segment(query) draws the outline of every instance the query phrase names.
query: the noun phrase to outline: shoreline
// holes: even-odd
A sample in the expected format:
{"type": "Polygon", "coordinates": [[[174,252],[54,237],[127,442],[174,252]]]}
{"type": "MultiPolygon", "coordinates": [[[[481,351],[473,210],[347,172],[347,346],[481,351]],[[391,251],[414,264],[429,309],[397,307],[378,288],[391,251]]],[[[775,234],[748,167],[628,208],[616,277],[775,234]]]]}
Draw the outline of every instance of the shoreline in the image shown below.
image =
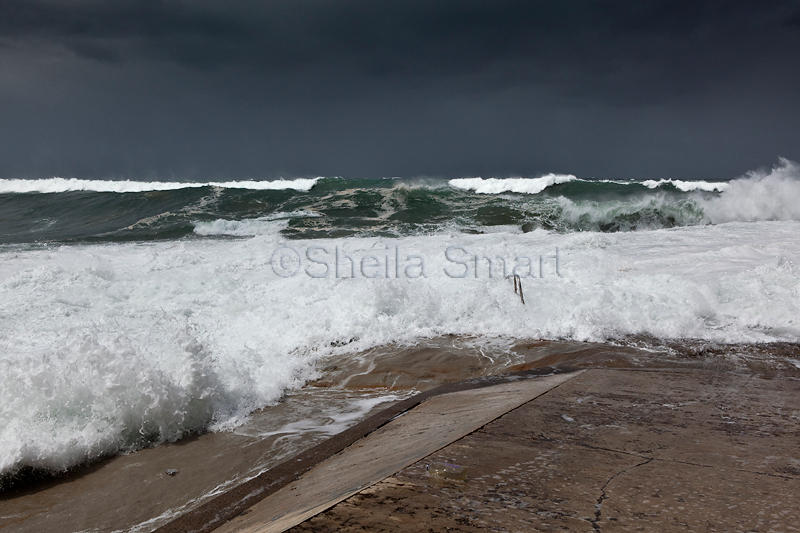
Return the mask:
{"type": "MultiPolygon", "coordinates": [[[[274,442],[231,432],[202,434],[181,441],[110,458],[56,478],[0,494],[0,529],[31,531],[46,529],[44,524],[69,523],[76,529],[151,531],[158,526],[161,531],[182,531],[177,525],[191,519],[200,524],[199,509],[214,509],[214,515],[232,516],[250,505],[247,495],[258,491],[259,498],[273,492],[324,460],[434,396],[495,385],[550,373],[589,369],[647,369],[701,371],[767,377],[800,377],[800,370],[790,357],[800,353],[797,345],[718,347],[740,355],[750,350],[754,356],[721,357],[705,343],[671,343],[682,347],[683,353],[646,352],[632,342],[630,346],[566,341],[517,341],[513,348],[519,359],[515,365],[503,360],[494,370],[477,365],[487,357],[476,353],[470,339],[446,337],[413,347],[373,349],[359,357],[348,358],[356,367],[333,363],[321,369],[322,378],[304,388],[306,394],[352,390],[360,395],[378,390],[407,391],[422,388],[427,390],[385,406],[374,408],[358,423],[333,437],[315,436],[297,453],[286,447],[283,457],[270,449],[274,442]],[[121,517],[133,511],[128,525],[117,525],[121,517]],[[186,489],[207,487],[189,498],[186,489]],[[164,473],[175,467],[179,472],[173,477],[164,473]],[[372,371],[363,374],[362,364],[368,364],[372,371]],[[273,453],[267,461],[265,453],[273,453]]],[[[290,398],[272,409],[285,410],[298,400],[290,398]]]]}
{"type": "Polygon", "coordinates": [[[179,517],[155,530],[160,533],[191,531],[203,532],[211,531],[223,523],[233,518],[258,501],[276,492],[304,474],[323,461],[341,452],[348,447],[384,426],[396,418],[410,411],[427,400],[445,394],[491,387],[497,385],[534,377],[572,373],[575,369],[544,368],[499,376],[495,376],[442,385],[396,403],[343,432],[336,435],[314,447],[293,457],[259,476],[237,487],[202,506],[179,517]]]}

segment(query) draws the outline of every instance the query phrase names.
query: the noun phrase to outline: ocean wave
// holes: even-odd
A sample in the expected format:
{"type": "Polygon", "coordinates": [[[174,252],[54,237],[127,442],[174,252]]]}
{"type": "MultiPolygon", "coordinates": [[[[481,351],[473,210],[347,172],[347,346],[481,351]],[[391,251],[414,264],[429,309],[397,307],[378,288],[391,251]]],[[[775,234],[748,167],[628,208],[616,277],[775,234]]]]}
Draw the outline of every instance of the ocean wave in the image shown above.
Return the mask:
{"type": "Polygon", "coordinates": [[[720,342],[797,341],[800,337],[800,239],[800,221],[725,224],[628,233],[494,233],[490,235],[445,234],[385,240],[356,238],[286,241],[274,233],[245,240],[202,239],[144,244],[73,246],[0,253],[0,314],[3,318],[0,359],[0,474],[26,466],[58,471],[108,454],[177,439],[197,431],[229,429],[243,422],[251,411],[278,401],[285,392],[317,376],[315,366],[331,356],[339,357],[378,345],[411,342],[421,337],[449,334],[494,337],[602,340],[641,333],[659,338],[697,338],[720,342]],[[416,254],[425,258],[427,278],[396,277],[394,268],[371,270],[391,273],[391,279],[282,277],[274,273],[275,251],[289,246],[300,251],[312,246],[329,250],[328,258],[374,255],[379,263],[416,254]],[[545,275],[524,280],[527,305],[521,305],[503,275],[445,276],[446,250],[455,247],[462,264],[450,265],[456,274],[475,265],[487,269],[487,260],[469,261],[466,256],[517,261],[520,256],[544,256],[545,275]],[[560,277],[554,273],[552,255],[560,253],[560,277]]]}
{"type": "MultiPolygon", "coordinates": [[[[586,180],[563,174],[550,174],[536,178],[381,179],[325,178],[263,182],[208,182],[218,186],[207,190],[193,187],[153,194],[142,192],[129,195],[67,194],[58,197],[42,194],[4,195],[2,199],[5,218],[0,224],[0,243],[129,241],[175,239],[192,236],[249,236],[275,233],[274,218],[292,219],[282,233],[286,238],[316,238],[332,236],[403,235],[457,231],[486,233],[493,227],[513,225],[522,231],[540,228],[561,232],[590,231],[616,232],[742,221],[800,220],[800,171],[796,163],[782,158],[773,168],[751,172],[725,183],[699,180],[586,180]],[[225,188],[221,186],[254,186],[262,190],[225,188]]],[[[154,182],[102,182],[93,189],[114,187],[117,191],[184,187],[197,184],[154,182]]],[[[29,180],[42,190],[62,190],[83,184],[46,180],[29,180]]],[[[34,186],[25,180],[24,187],[17,182],[16,191],[29,190],[34,186]]]]}
{"type": "Polygon", "coordinates": [[[233,181],[181,182],[116,180],[96,180],[54,177],[47,179],[0,179],[0,194],[17,193],[57,193],[79,191],[124,193],[177,190],[190,188],[213,187],[236,189],[267,190],[279,190],[290,189],[302,191],[309,191],[320,178],[281,179],[270,181],[247,180],[233,181]]]}
{"type": "Polygon", "coordinates": [[[473,191],[480,194],[498,194],[508,192],[524,194],[539,194],[551,186],[572,182],[579,182],[587,184],[607,184],[637,186],[643,186],[650,189],[656,189],[666,186],[671,186],[683,192],[701,191],[714,192],[721,192],[726,190],[729,185],[725,182],[712,182],[704,180],[681,180],[677,179],[641,180],[589,179],[582,179],[570,174],[554,174],[550,173],[537,178],[460,178],[448,180],[449,185],[459,189],[473,191]]]}
{"type": "Polygon", "coordinates": [[[462,178],[452,179],[448,182],[450,186],[460,189],[473,191],[480,194],[497,194],[507,192],[531,194],[536,194],[541,192],[550,186],[570,182],[578,179],[573,175],[555,174],[550,173],[537,178],[483,178],[479,177],[471,178],[462,178]]]}
{"type": "Polygon", "coordinates": [[[696,181],[661,180],[641,183],[649,188],[658,189],[651,193],[599,200],[589,198],[573,199],[559,195],[552,201],[556,206],[551,218],[552,227],[566,231],[575,230],[624,231],[734,222],[779,221],[800,220],[800,166],[785,158],[780,158],[777,164],[768,170],[752,171],[739,178],[723,183],[696,181]],[[659,188],[663,185],[672,185],[687,194],[675,195],[659,188]],[[703,193],[716,192],[711,196],[703,193]]]}
{"type": "Polygon", "coordinates": [[[302,210],[289,212],[279,212],[263,217],[239,220],[218,219],[211,221],[200,221],[194,222],[194,233],[201,236],[236,236],[240,237],[272,234],[276,234],[285,227],[285,223],[276,224],[276,221],[283,222],[288,219],[295,218],[319,218],[319,214],[314,212],[302,210]]]}
{"type": "Polygon", "coordinates": [[[607,232],[643,230],[695,225],[708,223],[702,208],[692,199],[671,197],[663,193],[652,194],[633,198],[601,201],[587,200],[574,201],[561,195],[552,201],[557,206],[551,222],[552,226],[563,231],[586,230],[607,232]]]}
{"type": "Polygon", "coordinates": [[[673,179],[661,179],[659,180],[646,180],[634,183],[640,183],[646,187],[653,189],[666,185],[671,185],[683,192],[689,192],[698,190],[712,192],[722,192],[728,189],[728,182],[711,182],[703,180],[692,181],[673,179]]]}
{"type": "Polygon", "coordinates": [[[768,170],[751,171],[740,178],[728,182],[728,186],[722,194],[714,198],[703,198],[698,200],[708,222],[716,224],[735,221],[794,220],[800,220],[800,165],[786,158],[780,158],[778,164],[768,170]]]}

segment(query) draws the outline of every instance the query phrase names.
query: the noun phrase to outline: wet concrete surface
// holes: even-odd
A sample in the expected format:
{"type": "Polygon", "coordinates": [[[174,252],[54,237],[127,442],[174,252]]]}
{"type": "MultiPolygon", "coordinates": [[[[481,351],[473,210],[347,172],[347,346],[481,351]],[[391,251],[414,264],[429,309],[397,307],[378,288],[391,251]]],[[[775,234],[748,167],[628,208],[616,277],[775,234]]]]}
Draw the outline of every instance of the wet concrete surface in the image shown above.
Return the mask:
{"type": "Polygon", "coordinates": [[[291,529],[291,531],[741,531],[800,531],[800,381],[794,378],[765,379],[733,372],[706,371],[597,369],[590,370],[291,529]]]}
{"type": "Polygon", "coordinates": [[[265,498],[217,530],[221,533],[239,531],[282,531],[358,492],[479,428],[520,405],[561,385],[574,377],[576,372],[538,377],[534,379],[519,379],[493,386],[440,394],[432,397],[334,455],[321,462],[296,480],[265,498]]]}

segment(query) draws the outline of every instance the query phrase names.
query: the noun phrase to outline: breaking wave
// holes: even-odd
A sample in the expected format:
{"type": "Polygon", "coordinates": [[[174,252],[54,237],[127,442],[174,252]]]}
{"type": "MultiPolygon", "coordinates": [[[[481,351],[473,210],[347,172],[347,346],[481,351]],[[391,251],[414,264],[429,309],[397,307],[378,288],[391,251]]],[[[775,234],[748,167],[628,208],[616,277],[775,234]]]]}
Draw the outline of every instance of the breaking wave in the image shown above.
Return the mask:
{"type": "Polygon", "coordinates": [[[660,187],[663,185],[671,185],[683,192],[689,192],[697,190],[723,192],[728,188],[728,183],[720,182],[711,182],[703,180],[694,181],[690,181],[671,179],[663,179],[659,180],[647,180],[640,182],[645,186],[652,189],[660,187]]]}
{"type": "Polygon", "coordinates": [[[797,163],[781,157],[779,164],[768,171],[751,171],[741,178],[730,181],[723,194],[713,198],[703,199],[700,204],[708,221],[715,224],[734,221],[791,220],[800,220],[800,168],[797,163]]]}
{"type": "Polygon", "coordinates": [[[658,180],[588,180],[568,174],[550,174],[528,178],[437,178],[387,179],[322,178],[267,181],[238,181],[195,183],[77,180],[0,180],[0,243],[141,241],[197,237],[244,237],[273,232],[272,220],[283,217],[289,222],[280,232],[286,238],[311,238],[365,236],[399,237],[424,233],[451,232],[488,233],[499,227],[515,227],[522,232],[541,229],[563,232],[588,231],[633,231],[743,221],[800,220],[800,171],[796,163],[782,157],[773,168],[749,173],[728,181],[662,179],[658,180]],[[37,191],[53,194],[16,194],[2,191],[26,192],[37,191]],[[124,194],[108,194],[100,191],[128,192],[124,194]]]}
{"type": "Polygon", "coordinates": [[[285,392],[315,378],[318,363],[375,346],[447,334],[494,337],[600,340],[638,334],[665,339],[690,337],[719,342],[797,341],[800,337],[800,253],[800,222],[757,222],[618,233],[495,232],[489,235],[420,235],[388,240],[356,237],[289,241],[301,258],[306,247],[330,252],[317,258],[374,256],[372,274],[388,272],[390,279],[282,276],[273,269],[286,266],[273,255],[288,245],[278,232],[288,220],[261,221],[274,226],[274,232],[246,239],[201,239],[178,241],[67,246],[0,253],[0,316],[3,320],[0,353],[0,475],[28,467],[58,471],[109,454],[176,439],[200,431],[231,428],[243,422],[251,411],[278,401],[285,392]],[[516,260],[522,256],[544,257],[545,273],[524,280],[527,305],[521,304],[502,275],[491,276],[484,261],[472,262],[472,256],[516,260]],[[394,260],[414,254],[425,258],[425,277],[395,277],[394,260]],[[557,248],[561,263],[556,274],[551,257],[557,248]],[[479,273],[456,277],[466,268],[481,268],[479,273]]]}
{"type": "Polygon", "coordinates": [[[234,181],[180,182],[118,180],[95,180],[56,177],[47,179],[0,179],[0,194],[17,193],[58,193],[79,191],[124,193],[158,191],[170,191],[190,188],[215,187],[234,189],[265,190],[275,190],[292,189],[302,191],[309,191],[320,178],[281,179],[272,181],[258,181],[254,180],[234,181]]]}
{"type": "Polygon", "coordinates": [[[507,192],[531,194],[538,194],[550,186],[574,181],[578,178],[572,175],[549,174],[536,178],[461,178],[449,180],[449,184],[453,187],[461,189],[470,190],[480,194],[497,194],[507,192]]]}

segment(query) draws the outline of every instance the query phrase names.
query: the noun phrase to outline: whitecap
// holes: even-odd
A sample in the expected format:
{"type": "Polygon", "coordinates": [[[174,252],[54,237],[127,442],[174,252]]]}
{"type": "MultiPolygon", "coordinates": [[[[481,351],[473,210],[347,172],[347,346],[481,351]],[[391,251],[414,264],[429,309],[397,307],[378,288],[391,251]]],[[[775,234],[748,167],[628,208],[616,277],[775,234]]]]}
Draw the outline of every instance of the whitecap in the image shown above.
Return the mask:
{"type": "Polygon", "coordinates": [[[455,188],[473,191],[480,194],[497,194],[507,192],[530,194],[536,194],[541,192],[550,186],[557,184],[566,183],[578,179],[573,175],[556,174],[550,173],[537,178],[483,178],[479,177],[471,178],[458,178],[449,180],[449,185],[455,188]]]}
{"type": "Polygon", "coordinates": [[[260,190],[275,190],[292,189],[302,191],[309,191],[320,178],[281,179],[269,181],[250,180],[232,181],[180,182],[117,180],[101,180],[53,177],[46,179],[0,179],[0,194],[15,193],[56,193],[78,191],[129,193],[136,192],[162,191],[204,187],[210,186],[224,188],[260,190]]]}

